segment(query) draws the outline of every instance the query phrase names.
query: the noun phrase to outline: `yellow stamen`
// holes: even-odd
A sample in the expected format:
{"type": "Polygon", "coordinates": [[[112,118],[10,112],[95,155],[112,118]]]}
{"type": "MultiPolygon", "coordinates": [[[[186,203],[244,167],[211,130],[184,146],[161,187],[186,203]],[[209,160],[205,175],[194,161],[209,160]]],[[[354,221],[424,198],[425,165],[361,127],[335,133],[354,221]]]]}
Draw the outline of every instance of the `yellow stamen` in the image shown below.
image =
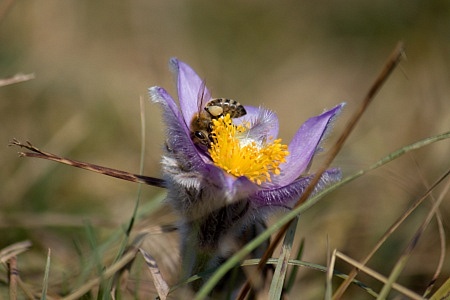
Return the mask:
{"type": "Polygon", "coordinates": [[[245,176],[259,185],[264,182],[271,181],[271,175],[276,175],[280,174],[279,165],[286,161],[286,157],[289,153],[286,145],[281,144],[281,139],[277,139],[269,142],[260,143],[259,141],[251,140],[245,138],[245,132],[249,129],[248,126],[241,125],[237,126],[233,125],[231,117],[228,114],[223,117],[212,121],[212,131],[213,141],[209,150],[210,155],[214,163],[228,173],[238,177],[245,176]]]}

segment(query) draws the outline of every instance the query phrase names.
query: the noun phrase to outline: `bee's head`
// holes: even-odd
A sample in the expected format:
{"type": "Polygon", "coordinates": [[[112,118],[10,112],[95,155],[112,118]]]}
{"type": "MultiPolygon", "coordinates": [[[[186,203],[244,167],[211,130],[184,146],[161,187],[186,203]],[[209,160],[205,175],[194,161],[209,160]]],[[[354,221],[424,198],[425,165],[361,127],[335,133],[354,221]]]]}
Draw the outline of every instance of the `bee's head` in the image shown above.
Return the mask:
{"type": "Polygon", "coordinates": [[[191,137],[194,142],[194,143],[203,145],[209,147],[210,141],[208,132],[203,130],[196,130],[191,133],[191,137]]]}

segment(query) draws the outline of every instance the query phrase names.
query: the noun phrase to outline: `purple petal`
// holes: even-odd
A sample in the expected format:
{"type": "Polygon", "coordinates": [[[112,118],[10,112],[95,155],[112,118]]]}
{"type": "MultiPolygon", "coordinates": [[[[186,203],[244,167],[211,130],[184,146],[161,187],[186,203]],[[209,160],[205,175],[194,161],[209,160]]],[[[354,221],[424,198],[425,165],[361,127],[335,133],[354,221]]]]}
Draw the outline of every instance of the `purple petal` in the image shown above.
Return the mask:
{"type": "Polygon", "coordinates": [[[259,187],[244,176],[236,178],[235,176],[228,174],[218,167],[212,164],[208,164],[204,166],[203,171],[201,171],[204,178],[204,186],[212,188],[217,191],[216,198],[222,199],[227,203],[221,203],[221,205],[227,205],[236,201],[247,198],[252,194],[256,192],[261,189],[259,187]]]}
{"type": "MultiPolygon", "coordinates": [[[[249,199],[256,207],[270,206],[291,207],[301,196],[306,188],[312,180],[314,175],[299,178],[286,186],[270,189],[261,190],[250,197],[249,199]]],[[[315,193],[321,190],[325,187],[333,183],[338,182],[341,178],[341,170],[336,168],[334,169],[330,169],[324,172],[314,190],[315,193]]]]}
{"type": "Polygon", "coordinates": [[[200,154],[190,138],[189,131],[183,119],[173,98],[161,87],[153,87],[149,89],[149,93],[153,102],[161,104],[163,108],[164,117],[167,127],[167,141],[168,147],[179,153],[179,159],[185,158],[186,163],[192,166],[193,170],[201,169],[205,164],[205,159],[200,154]]]}
{"type": "Polygon", "coordinates": [[[273,183],[280,186],[283,186],[292,182],[300,176],[306,170],[312,159],[320,142],[324,136],[330,124],[334,118],[341,110],[344,105],[344,102],[334,108],[321,114],[321,115],[308,119],[300,128],[295,135],[288,147],[289,153],[285,163],[280,165],[281,174],[273,177],[273,183]]]}
{"type": "Polygon", "coordinates": [[[265,140],[269,141],[276,138],[278,134],[279,126],[278,119],[275,113],[269,110],[259,107],[245,106],[246,112],[247,110],[247,115],[237,119],[234,119],[234,124],[238,125],[247,123],[251,123],[251,128],[246,134],[251,138],[257,140],[265,140]]]}
{"type": "Polygon", "coordinates": [[[178,107],[173,99],[168,93],[165,89],[157,86],[156,86],[149,88],[149,94],[153,102],[156,103],[162,104],[165,110],[164,113],[166,113],[170,112],[170,115],[175,118],[178,123],[182,126],[187,134],[189,133],[189,130],[184,122],[182,117],[180,114],[178,107]]]}
{"type": "Polygon", "coordinates": [[[240,118],[236,119],[237,120],[245,118],[253,118],[257,117],[259,113],[260,107],[251,106],[247,106],[245,105],[244,107],[247,113],[245,116],[240,118]]]}
{"type": "Polygon", "coordinates": [[[238,118],[234,118],[232,122],[236,125],[241,125],[250,122],[251,124],[251,120],[257,118],[257,117],[259,113],[259,107],[249,106],[244,106],[245,109],[247,113],[246,115],[238,118]]]}
{"type": "Polygon", "coordinates": [[[189,65],[173,57],[170,61],[171,68],[177,76],[177,81],[178,95],[181,111],[185,121],[188,126],[196,113],[203,107],[201,101],[207,101],[211,98],[210,94],[203,81],[189,65]]]}

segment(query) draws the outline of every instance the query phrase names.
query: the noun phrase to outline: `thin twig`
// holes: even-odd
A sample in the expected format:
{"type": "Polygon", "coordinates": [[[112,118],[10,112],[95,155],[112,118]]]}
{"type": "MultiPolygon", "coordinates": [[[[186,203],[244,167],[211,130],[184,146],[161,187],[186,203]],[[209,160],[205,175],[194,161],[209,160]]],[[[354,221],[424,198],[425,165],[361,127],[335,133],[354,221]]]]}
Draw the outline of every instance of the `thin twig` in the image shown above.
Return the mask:
{"type": "MultiPolygon", "coordinates": [[[[447,181],[443,191],[437,201],[433,203],[432,209],[427,215],[425,219],[420,226],[412,238],[391,272],[388,282],[386,282],[380,292],[380,299],[385,299],[389,293],[393,284],[405,267],[407,262],[411,255],[412,251],[416,248],[417,244],[423,235],[426,229],[438,210],[440,205],[447,194],[450,187],[450,181],[447,181]]],[[[450,169],[448,169],[444,175],[438,180],[439,184],[441,182],[450,175],[450,169]]],[[[436,187],[435,185],[429,193],[436,187]]]]}
{"type": "Polygon", "coordinates": [[[33,73],[29,74],[19,74],[21,73],[17,74],[12,77],[8,78],[0,79],[0,87],[9,85],[22,82],[31,80],[35,78],[35,76],[33,73]]]}
{"type": "MultiPolygon", "coordinates": [[[[363,272],[367,274],[381,282],[386,283],[389,279],[382,275],[353,259],[338,251],[336,251],[336,256],[342,260],[350,264],[355,268],[359,269],[363,272]]],[[[411,291],[397,283],[393,283],[393,288],[408,297],[408,299],[423,299],[421,296],[411,291]]]]}
{"type": "Polygon", "coordinates": [[[16,300],[17,298],[17,279],[19,275],[19,272],[17,266],[17,257],[15,256],[11,257],[8,261],[8,268],[9,282],[9,286],[10,300],[16,300]]]}
{"type": "Polygon", "coordinates": [[[135,258],[140,246],[141,245],[146,234],[144,233],[138,235],[120,258],[110,266],[105,269],[102,274],[92,279],[85,283],[70,294],[60,300],[72,300],[79,299],[94,287],[99,285],[102,280],[109,278],[113,276],[128,266],[135,258]]]}
{"type": "Polygon", "coordinates": [[[163,277],[154,257],[153,257],[147,252],[143,249],[139,247],[139,250],[145,261],[153,279],[153,282],[156,289],[161,300],[166,300],[170,290],[168,285],[166,281],[163,277]]]}
{"type": "MultiPolygon", "coordinates": [[[[433,289],[435,285],[436,281],[441,273],[444,265],[446,254],[446,235],[443,223],[443,218],[440,210],[436,210],[436,218],[437,226],[439,234],[440,246],[440,251],[439,260],[437,264],[435,272],[432,277],[423,295],[426,299],[433,289]]],[[[421,171],[418,163],[416,159],[414,159],[415,166],[418,171],[421,180],[426,188],[429,189],[429,184],[421,171]]],[[[431,192],[430,197],[431,203],[435,203],[437,201],[431,192]]]]}
{"type": "Polygon", "coordinates": [[[46,152],[42,151],[35,147],[28,141],[24,144],[17,140],[18,139],[13,139],[9,145],[12,146],[18,146],[26,149],[32,152],[19,152],[20,157],[31,157],[45,159],[76,167],[120,179],[137,183],[141,183],[158,187],[165,188],[165,181],[162,179],[141,175],[134,174],[127,172],[97,165],[83,162],[60,157],[51,153],[46,152]]]}
{"type": "Polygon", "coordinates": [[[26,240],[24,241],[15,243],[4,248],[0,250],[0,263],[4,263],[6,262],[13,257],[14,257],[28,250],[31,246],[32,245],[30,241],[26,240]]]}
{"type": "MultiPolygon", "coordinates": [[[[438,179],[423,195],[422,197],[415,202],[390,226],[376,244],[370,252],[360,263],[361,265],[365,265],[382,245],[386,240],[403,222],[431,193],[446,177],[450,175],[450,169],[445,174],[438,179]]],[[[347,279],[342,283],[336,291],[333,297],[336,300],[341,298],[344,292],[358,273],[358,269],[354,268],[349,274],[347,279]]]]}

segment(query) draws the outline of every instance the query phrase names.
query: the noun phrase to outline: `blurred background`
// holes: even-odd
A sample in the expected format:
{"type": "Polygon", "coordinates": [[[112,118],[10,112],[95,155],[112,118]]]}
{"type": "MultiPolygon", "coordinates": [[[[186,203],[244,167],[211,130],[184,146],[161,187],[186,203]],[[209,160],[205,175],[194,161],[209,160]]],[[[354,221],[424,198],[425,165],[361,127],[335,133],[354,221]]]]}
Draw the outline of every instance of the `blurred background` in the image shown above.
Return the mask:
{"type": "MultiPolygon", "coordinates": [[[[163,86],[176,97],[175,83],[168,67],[168,59],[175,56],[191,65],[206,82],[215,97],[233,98],[247,105],[264,106],[275,111],[280,119],[280,136],[287,144],[304,120],[344,101],[348,104],[324,146],[330,147],[362,99],[399,39],[405,42],[407,57],[385,84],[334,163],[348,175],[368,166],[392,151],[423,138],[450,130],[450,2],[444,0],[416,1],[242,1],[217,2],[207,1],[10,1],[4,0],[0,5],[0,79],[19,73],[34,73],[36,79],[0,88],[0,160],[0,249],[27,238],[33,242],[33,248],[19,257],[19,268],[25,281],[40,287],[48,248],[52,248],[52,266],[50,282],[60,282],[59,274],[69,277],[78,271],[78,255],[89,248],[85,224],[92,224],[100,244],[130,219],[138,193],[138,185],[47,161],[17,157],[18,149],[6,147],[10,139],[29,140],[37,147],[62,156],[136,173],[140,167],[142,138],[140,98],[144,99],[145,130],[144,175],[159,177],[161,149],[164,141],[164,128],[158,107],[148,101],[147,88],[156,85],[163,86]]],[[[383,233],[450,165],[450,142],[443,141],[407,155],[351,183],[330,195],[302,216],[299,231],[306,242],[303,260],[326,265],[327,244],[356,259],[364,257],[383,233]]],[[[441,253],[436,222],[432,222],[400,279],[405,286],[421,294],[431,278],[441,253]]],[[[387,276],[431,206],[427,201],[390,238],[368,266],[387,276]]],[[[153,251],[164,274],[172,285],[176,281],[177,255],[176,234],[153,236],[153,251]],[[164,258],[167,253],[174,254],[171,259],[164,258]]],[[[306,299],[323,298],[324,274],[302,268],[295,289],[306,299]]],[[[142,190],[141,206],[148,207],[153,199],[163,199],[164,190],[146,186],[142,190]]],[[[155,225],[173,220],[169,213],[145,217],[146,222],[155,225]]],[[[441,209],[445,229],[449,232],[450,204],[448,195],[441,209]]],[[[450,275],[448,257],[438,284],[450,275]]],[[[363,299],[368,295],[356,288],[351,288],[348,295],[357,295],[363,299]]],[[[346,273],[351,267],[340,261],[336,267],[346,273]]],[[[363,277],[372,288],[379,289],[380,283],[363,277]]],[[[3,286],[7,274],[3,268],[0,278],[3,286]]],[[[320,165],[321,153],[313,165],[313,169],[320,165]]],[[[437,198],[442,190],[438,188],[434,194],[437,198]]]]}

